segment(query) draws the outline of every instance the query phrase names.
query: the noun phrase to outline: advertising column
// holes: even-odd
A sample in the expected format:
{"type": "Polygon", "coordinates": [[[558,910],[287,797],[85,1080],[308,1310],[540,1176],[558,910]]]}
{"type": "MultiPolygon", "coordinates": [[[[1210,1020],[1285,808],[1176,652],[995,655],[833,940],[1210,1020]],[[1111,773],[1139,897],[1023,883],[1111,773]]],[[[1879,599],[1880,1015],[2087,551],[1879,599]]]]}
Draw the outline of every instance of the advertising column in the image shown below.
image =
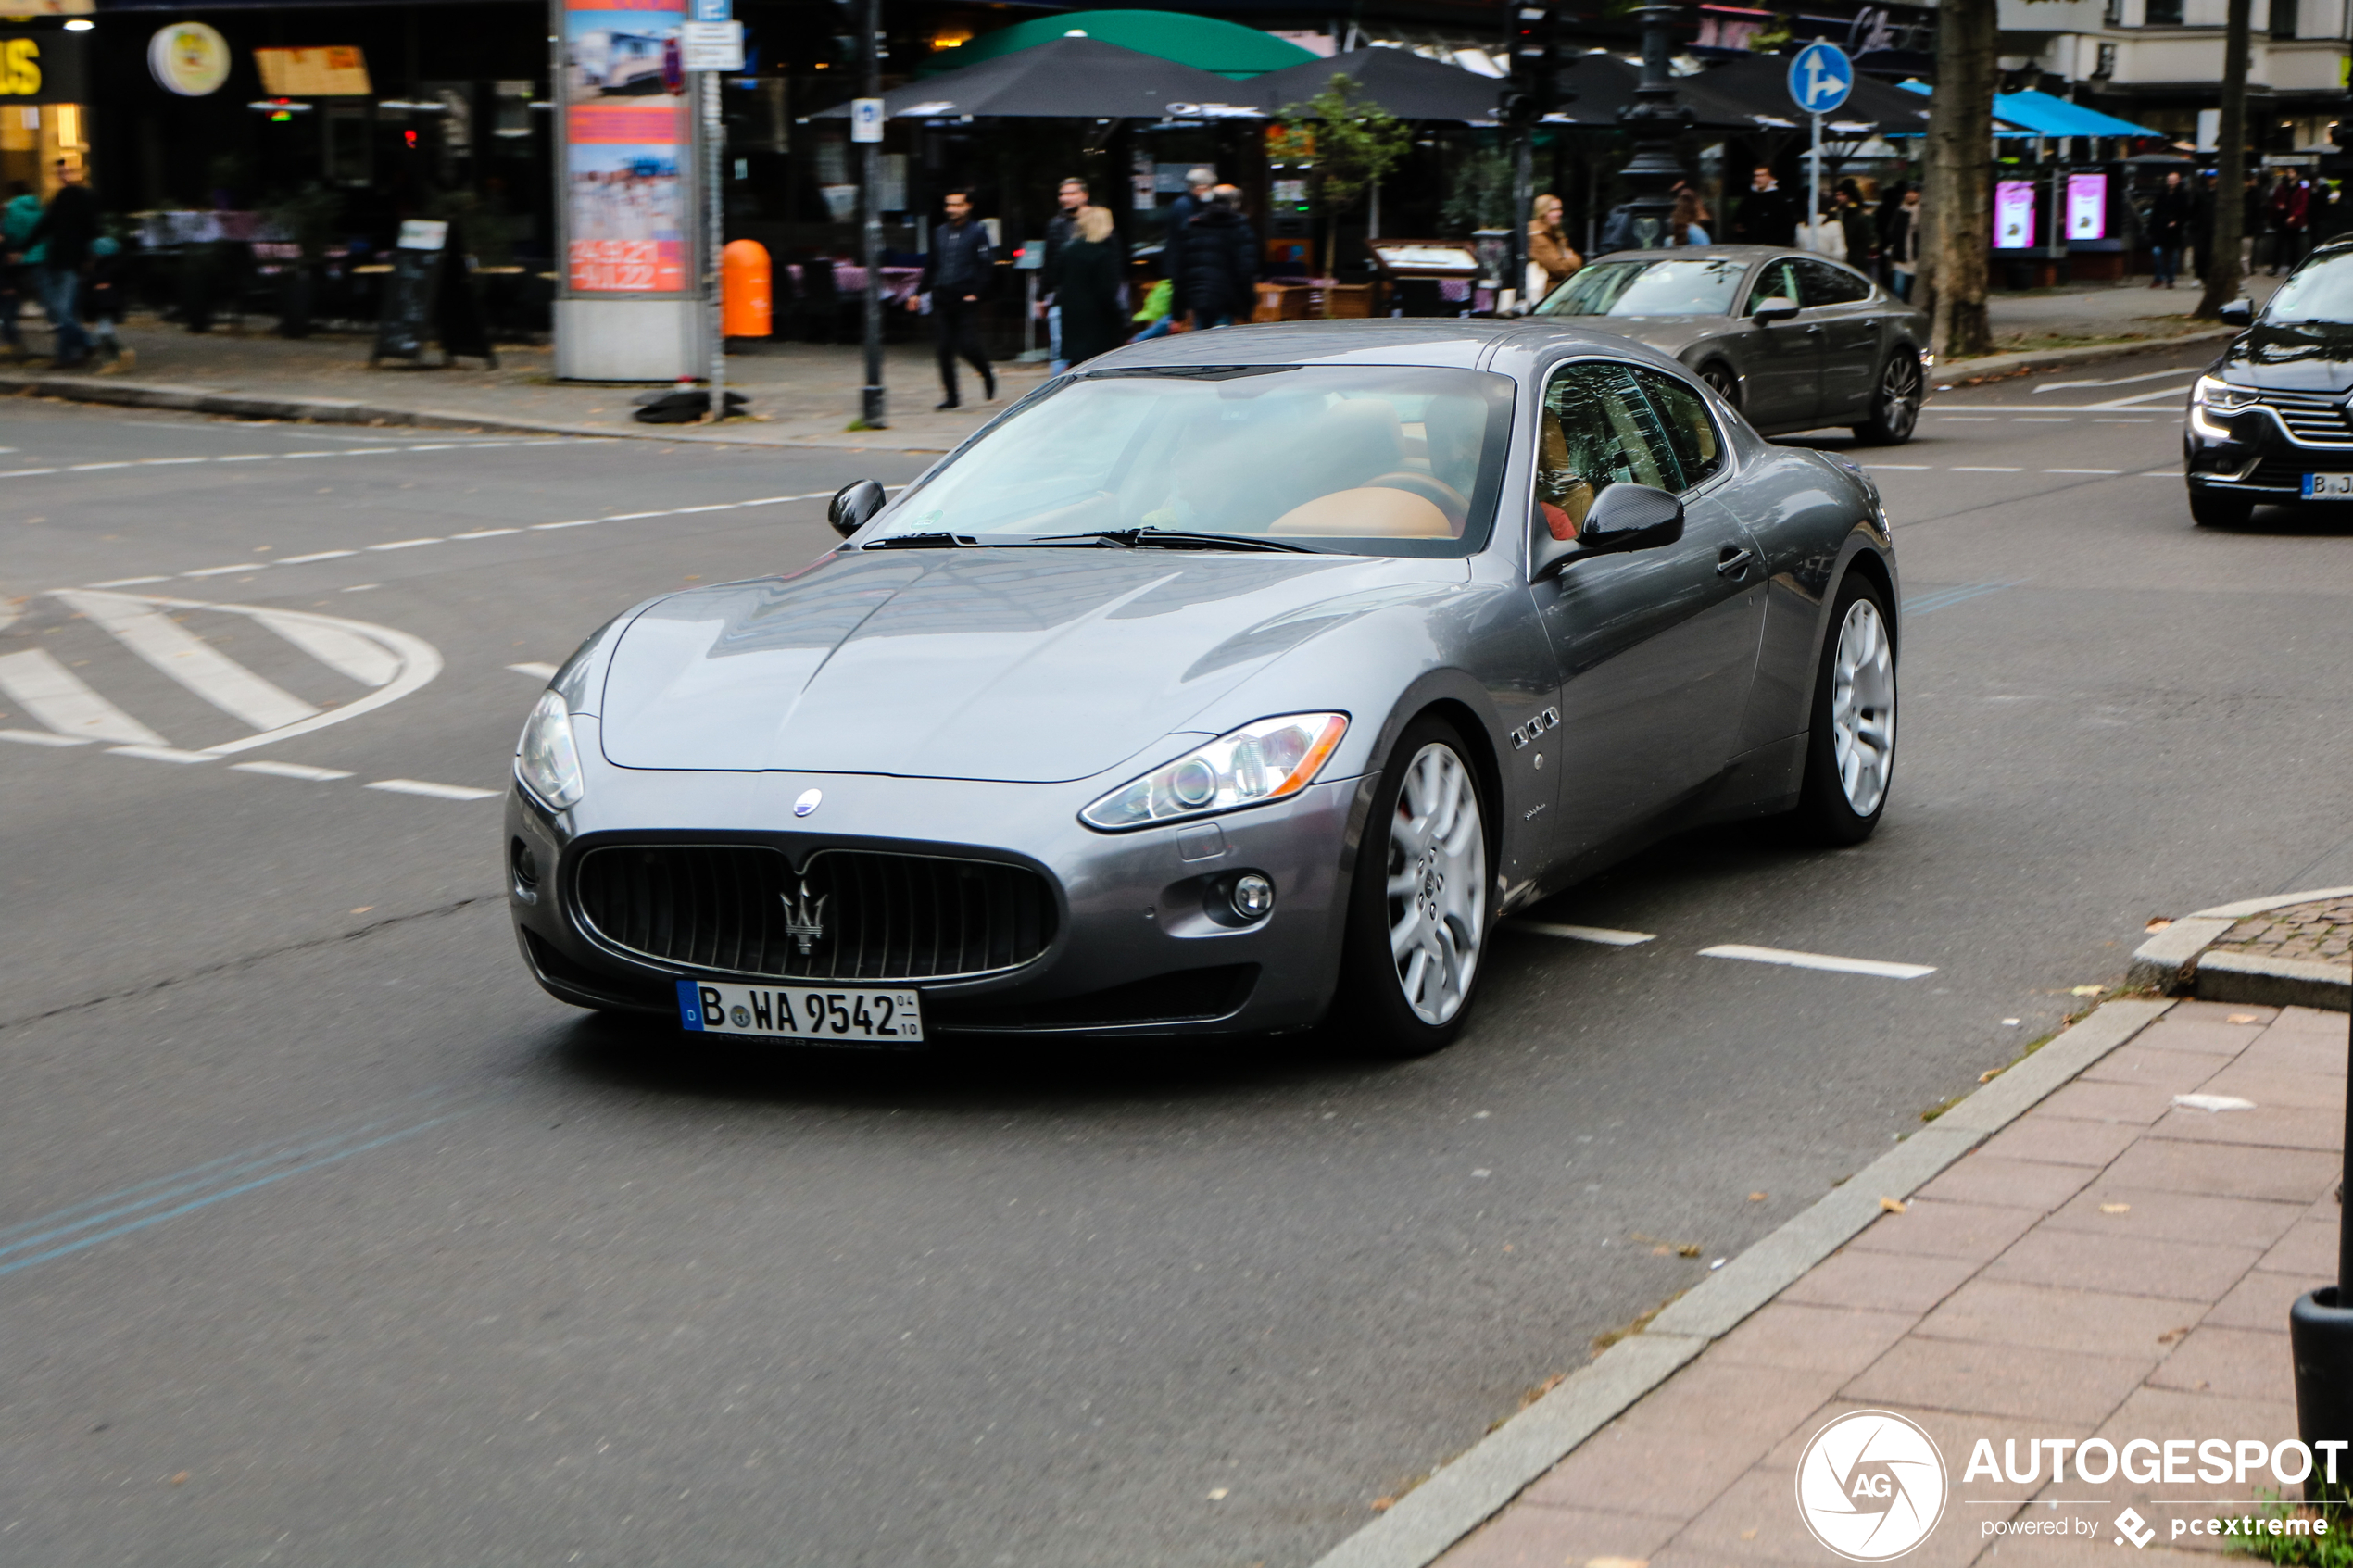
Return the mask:
{"type": "Polygon", "coordinates": [[[704,307],[697,284],[695,118],[690,112],[680,38],[686,0],[551,0],[551,22],[560,56],[555,74],[561,123],[558,201],[563,249],[556,312],[556,374],[564,380],[669,381],[700,370],[704,307]]]}

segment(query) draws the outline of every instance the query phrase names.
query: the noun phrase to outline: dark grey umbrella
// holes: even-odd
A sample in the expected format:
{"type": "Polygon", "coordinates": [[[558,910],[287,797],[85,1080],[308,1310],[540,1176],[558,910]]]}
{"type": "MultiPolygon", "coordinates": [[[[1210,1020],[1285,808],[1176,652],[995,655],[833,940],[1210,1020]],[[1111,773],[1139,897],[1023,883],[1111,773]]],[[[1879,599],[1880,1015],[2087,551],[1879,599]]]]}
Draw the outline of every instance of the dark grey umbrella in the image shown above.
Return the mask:
{"type": "MultiPolygon", "coordinates": [[[[1085,36],[1064,36],[898,88],[884,94],[885,114],[891,118],[1161,119],[1250,115],[1251,88],[1213,73],[1085,36]]],[[[848,118],[848,104],[823,110],[815,118],[848,118]]]]}
{"type": "Polygon", "coordinates": [[[1506,83],[1399,48],[1366,47],[1285,68],[1255,78],[1238,88],[1270,117],[1325,90],[1334,75],[1345,73],[1370,102],[1400,119],[1491,123],[1496,119],[1499,94],[1506,83]]]}

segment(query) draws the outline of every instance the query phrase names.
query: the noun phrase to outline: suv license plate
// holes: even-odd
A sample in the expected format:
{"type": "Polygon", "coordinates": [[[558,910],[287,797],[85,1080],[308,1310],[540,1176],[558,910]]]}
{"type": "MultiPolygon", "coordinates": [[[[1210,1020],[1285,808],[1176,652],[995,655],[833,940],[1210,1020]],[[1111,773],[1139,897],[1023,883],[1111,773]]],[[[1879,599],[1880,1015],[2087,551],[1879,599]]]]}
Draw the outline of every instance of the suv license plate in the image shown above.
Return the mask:
{"type": "Polygon", "coordinates": [[[2353,498],[2353,472],[2336,473],[2308,473],[2303,476],[2303,498],[2353,498]]]}
{"type": "Polygon", "coordinates": [[[683,1027],[693,1031],[889,1048],[921,1044],[925,1040],[917,992],[857,988],[760,987],[683,981],[676,982],[683,1027]]]}

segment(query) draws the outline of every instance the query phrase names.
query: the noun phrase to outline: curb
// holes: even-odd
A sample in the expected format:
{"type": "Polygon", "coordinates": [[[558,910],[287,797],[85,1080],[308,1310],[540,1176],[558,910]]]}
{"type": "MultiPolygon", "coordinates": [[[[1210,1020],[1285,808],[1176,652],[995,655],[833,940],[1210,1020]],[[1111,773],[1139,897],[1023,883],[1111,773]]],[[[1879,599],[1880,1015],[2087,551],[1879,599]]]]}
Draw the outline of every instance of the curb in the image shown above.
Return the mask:
{"type": "Polygon", "coordinates": [[[2168,1011],[2172,1002],[2127,999],[2108,1002],[1996,1077],[1682,1295],[1641,1331],[1616,1344],[1406,1495],[1393,1508],[1315,1561],[1312,1568],[1426,1568],[1583,1442],[1880,1217],[1881,1198],[1903,1198],[2168,1011]]]}
{"type": "Polygon", "coordinates": [[[1943,362],[1933,368],[1938,374],[1954,378],[1938,390],[1947,390],[2029,370],[2081,364],[2133,354],[2219,340],[2235,335],[2241,329],[2217,326],[2171,337],[2037,351],[2018,351],[1943,362]]]}
{"type": "Polygon", "coordinates": [[[2334,887],[2259,897],[2203,909],[2175,922],[2134,950],[2127,974],[2127,988],[2152,989],[2209,1000],[2280,1006],[2292,1005],[2340,1011],[2353,1010],[2353,965],[2208,952],[2207,948],[2244,918],[2297,904],[2353,896],[2353,887],[2334,887]]]}
{"type": "Polygon", "coordinates": [[[124,407],[168,409],[219,416],[317,423],[493,431],[581,437],[854,451],[885,450],[944,454],[949,446],[908,446],[901,440],[862,443],[789,438],[759,439],[694,431],[682,427],[594,426],[462,411],[401,408],[329,397],[267,396],[171,384],[127,382],[92,377],[0,372],[0,395],[14,394],[124,407]]]}

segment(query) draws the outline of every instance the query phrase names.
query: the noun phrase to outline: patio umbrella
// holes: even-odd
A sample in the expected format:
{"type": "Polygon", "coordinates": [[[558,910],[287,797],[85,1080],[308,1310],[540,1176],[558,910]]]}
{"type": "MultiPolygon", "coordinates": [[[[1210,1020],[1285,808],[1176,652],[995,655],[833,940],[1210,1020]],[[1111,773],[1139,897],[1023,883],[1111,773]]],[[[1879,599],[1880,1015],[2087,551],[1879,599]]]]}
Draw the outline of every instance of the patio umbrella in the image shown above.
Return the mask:
{"type": "Polygon", "coordinates": [[[1399,48],[1366,47],[1274,70],[1251,82],[1241,91],[1271,117],[1295,103],[1303,103],[1326,88],[1333,76],[1345,73],[1365,97],[1398,119],[1440,120],[1483,124],[1495,121],[1503,82],[1399,48]]]}
{"type": "MultiPolygon", "coordinates": [[[[1063,37],[891,90],[883,96],[887,118],[1145,119],[1253,117],[1255,110],[1232,99],[1251,97],[1248,87],[1210,72],[1088,37],[1063,37]]],[[[813,119],[848,118],[847,103],[819,112],[813,119]]]]}

